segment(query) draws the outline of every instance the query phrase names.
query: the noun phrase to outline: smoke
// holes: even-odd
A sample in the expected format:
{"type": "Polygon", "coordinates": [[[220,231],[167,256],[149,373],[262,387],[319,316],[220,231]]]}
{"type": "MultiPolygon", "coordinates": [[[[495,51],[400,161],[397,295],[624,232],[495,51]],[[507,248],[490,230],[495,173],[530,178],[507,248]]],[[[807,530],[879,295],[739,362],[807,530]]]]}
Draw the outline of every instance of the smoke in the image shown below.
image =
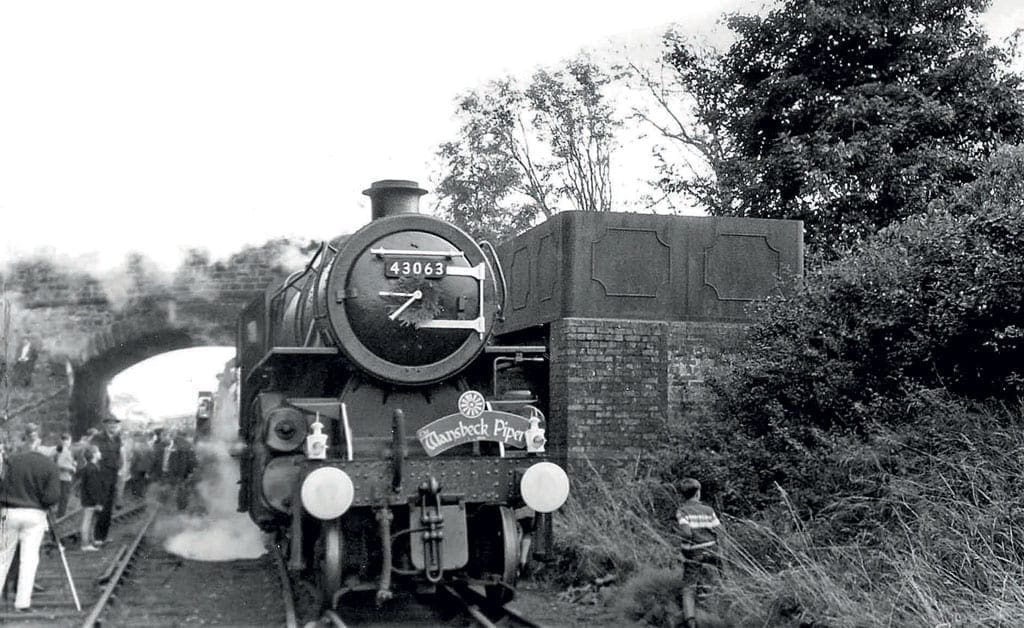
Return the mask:
{"type": "Polygon", "coordinates": [[[232,369],[224,368],[215,398],[215,410],[209,439],[199,441],[197,448],[200,478],[196,488],[200,503],[191,507],[198,506],[202,514],[178,514],[159,521],[156,533],[167,535],[164,548],[171,553],[190,559],[204,561],[220,561],[257,558],[266,552],[263,534],[247,515],[236,511],[239,472],[237,462],[229,454],[232,445],[237,443],[237,421],[238,413],[232,369]]]}
{"type": "Polygon", "coordinates": [[[216,302],[220,297],[218,290],[225,286],[224,273],[234,267],[274,269],[286,273],[303,267],[311,254],[311,246],[280,238],[257,246],[247,245],[223,259],[213,260],[205,250],[183,250],[175,264],[161,263],[142,253],[130,252],[116,262],[98,254],[68,255],[54,249],[42,248],[0,259],[0,291],[11,312],[10,324],[3,332],[8,344],[28,335],[43,355],[63,357],[75,362],[85,356],[97,325],[123,316],[146,315],[162,312],[169,317],[174,310],[171,302],[180,297],[216,302]]]}
{"type": "Polygon", "coordinates": [[[151,294],[171,291],[173,274],[161,268],[158,264],[141,253],[131,251],[120,266],[100,271],[93,271],[92,275],[99,281],[109,307],[115,311],[121,311],[134,298],[141,294],[151,294]]]}
{"type": "Polygon", "coordinates": [[[304,267],[315,247],[314,242],[277,238],[258,245],[247,244],[222,258],[212,258],[207,250],[183,248],[176,259],[155,260],[148,252],[129,251],[118,261],[99,257],[100,253],[69,255],[53,249],[39,248],[30,253],[23,253],[0,260],[0,276],[8,291],[28,293],[34,307],[89,303],[103,300],[109,309],[119,312],[139,297],[150,297],[162,294],[171,295],[176,291],[204,281],[213,281],[229,267],[256,264],[281,270],[284,274],[304,267]]]}

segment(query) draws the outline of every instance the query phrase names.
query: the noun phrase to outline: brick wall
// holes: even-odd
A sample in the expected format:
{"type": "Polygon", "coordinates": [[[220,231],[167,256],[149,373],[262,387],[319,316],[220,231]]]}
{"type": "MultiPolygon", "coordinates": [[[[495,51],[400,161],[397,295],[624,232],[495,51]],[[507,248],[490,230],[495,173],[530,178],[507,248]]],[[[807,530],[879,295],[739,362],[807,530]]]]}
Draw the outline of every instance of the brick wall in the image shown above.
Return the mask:
{"type": "Polygon", "coordinates": [[[736,339],[746,327],[746,323],[732,322],[698,322],[688,321],[665,323],[667,327],[665,336],[666,352],[667,386],[666,391],[668,412],[667,419],[670,425],[692,419],[705,401],[704,375],[716,348],[722,347],[736,339]]]}
{"type": "Polygon", "coordinates": [[[661,438],[666,427],[673,421],[686,421],[700,401],[703,382],[703,369],[710,349],[736,336],[744,328],[742,323],[710,322],[668,322],[603,319],[565,318],[551,324],[551,415],[565,420],[554,421],[549,437],[552,451],[566,452],[571,462],[585,456],[599,466],[623,463],[646,451],[661,438]]]}
{"type": "Polygon", "coordinates": [[[280,240],[245,250],[225,260],[212,262],[203,255],[193,254],[174,272],[161,271],[140,254],[128,255],[122,268],[96,275],[43,258],[15,260],[2,269],[3,299],[10,311],[10,328],[0,328],[0,361],[13,365],[24,340],[30,340],[37,357],[29,381],[0,380],[0,434],[17,438],[26,423],[38,423],[50,443],[59,431],[78,432],[99,419],[94,409],[102,401],[107,383],[118,371],[159,352],[206,344],[232,344],[235,320],[242,305],[288,274],[285,266],[297,263],[293,244],[280,240]],[[94,390],[74,390],[69,386],[68,364],[76,375],[77,389],[87,386],[94,390]]]}

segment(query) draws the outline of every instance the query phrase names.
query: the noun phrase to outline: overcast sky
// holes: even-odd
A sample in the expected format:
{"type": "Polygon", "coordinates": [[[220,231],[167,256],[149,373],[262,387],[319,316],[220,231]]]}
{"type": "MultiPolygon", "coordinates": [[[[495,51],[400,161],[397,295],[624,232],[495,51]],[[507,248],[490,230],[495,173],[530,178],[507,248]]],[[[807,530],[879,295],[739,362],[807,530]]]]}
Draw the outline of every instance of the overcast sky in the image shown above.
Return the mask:
{"type": "Polygon", "coordinates": [[[740,0],[694,3],[663,1],[615,3],[596,11],[592,2],[521,1],[498,4],[467,1],[386,3],[207,1],[145,2],[8,0],[0,4],[0,199],[2,256],[46,246],[64,256],[93,251],[104,264],[120,261],[127,250],[140,249],[164,262],[178,258],[183,248],[201,245],[218,255],[280,235],[327,237],[356,229],[370,217],[361,189],[380,178],[410,178],[428,184],[428,164],[438,144],[451,135],[453,99],[460,93],[509,72],[525,74],[539,64],[554,63],[581,48],[624,35],[653,40],[673,18],[711,23],[723,8],[746,3],[740,0]]]}
{"type": "MultiPolygon", "coordinates": [[[[0,8],[0,258],[40,249],[71,257],[89,253],[105,267],[120,262],[127,250],[142,250],[168,266],[189,246],[206,247],[218,256],[281,234],[323,238],[354,230],[369,218],[362,189],[379,178],[411,178],[428,185],[428,165],[438,144],[451,136],[453,100],[458,94],[506,73],[526,75],[539,64],[553,64],[584,47],[603,47],[610,39],[654,42],[667,23],[677,20],[696,32],[708,32],[721,12],[739,7],[756,11],[759,0],[636,0],[624,3],[530,0],[498,4],[468,1],[364,3],[179,0],[175,2],[6,0],[0,8]]],[[[1024,23],[1024,1],[997,0],[992,21],[1002,33],[1024,23]]]]}

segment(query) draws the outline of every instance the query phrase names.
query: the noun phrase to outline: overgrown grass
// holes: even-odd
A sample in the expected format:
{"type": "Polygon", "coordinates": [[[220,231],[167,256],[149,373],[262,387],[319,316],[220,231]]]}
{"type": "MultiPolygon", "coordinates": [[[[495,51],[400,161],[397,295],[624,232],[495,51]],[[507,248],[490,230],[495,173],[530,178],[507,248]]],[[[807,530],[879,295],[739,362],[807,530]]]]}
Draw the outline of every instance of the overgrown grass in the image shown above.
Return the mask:
{"type": "Polygon", "coordinates": [[[676,565],[677,543],[653,513],[661,513],[668,505],[676,502],[677,495],[670,485],[651,477],[639,477],[635,472],[619,471],[609,478],[601,475],[588,460],[585,468],[579,470],[570,500],[555,518],[555,534],[559,548],[560,570],[569,583],[585,582],[612,573],[627,577],[641,566],[670,568],[676,565]]]}
{"type": "MultiPolygon", "coordinates": [[[[724,578],[704,604],[728,626],[1024,626],[1024,413],[1020,409],[964,407],[954,404],[937,407],[903,432],[882,430],[835,458],[836,469],[822,470],[822,476],[845,472],[856,492],[832,495],[826,507],[809,514],[799,505],[804,496],[775,486],[776,503],[748,518],[723,517],[724,578]]],[[[577,580],[615,571],[634,580],[623,589],[623,612],[657,626],[670,614],[679,581],[664,575],[679,566],[678,541],[672,528],[673,492],[670,481],[658,481],[653,469],[649,476],[637,472],[603,480],[592,473],[559,520],[558,540],[577,580]]]]}

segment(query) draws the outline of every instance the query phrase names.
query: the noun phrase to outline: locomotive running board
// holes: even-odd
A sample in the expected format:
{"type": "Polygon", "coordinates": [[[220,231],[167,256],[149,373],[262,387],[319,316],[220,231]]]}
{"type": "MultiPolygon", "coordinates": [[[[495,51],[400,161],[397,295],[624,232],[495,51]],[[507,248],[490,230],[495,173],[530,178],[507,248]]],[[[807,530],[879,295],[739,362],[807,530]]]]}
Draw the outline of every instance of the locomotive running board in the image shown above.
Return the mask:
{"type": "Polygon", "coordinates": [[[335,347],[274,347],[253,366],[246,375],[247,379],[264,368],[276,365],[279,360],[297,357],[304,357],[311,361],[338,359],[340,353],[339,349],[335,347]]]}

